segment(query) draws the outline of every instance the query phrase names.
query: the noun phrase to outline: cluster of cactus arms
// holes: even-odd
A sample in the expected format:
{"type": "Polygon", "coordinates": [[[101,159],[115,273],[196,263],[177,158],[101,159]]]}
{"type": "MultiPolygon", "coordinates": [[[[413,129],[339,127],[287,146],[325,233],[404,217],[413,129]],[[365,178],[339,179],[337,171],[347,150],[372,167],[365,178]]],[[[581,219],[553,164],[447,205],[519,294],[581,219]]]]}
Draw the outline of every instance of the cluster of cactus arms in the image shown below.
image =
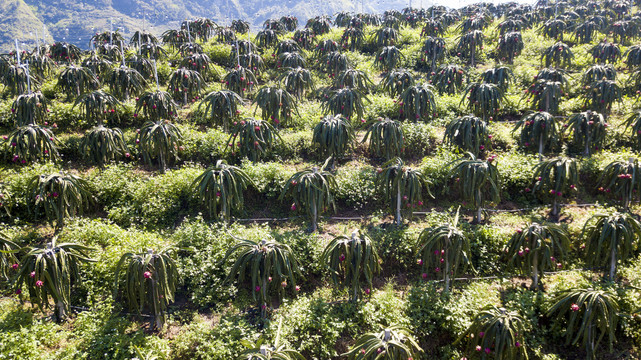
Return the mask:
{"type": "Polygon", "coordinates": [[[436,70],[431,81],[440,94],[447,94],[451,95],[455,94],[462,89],[465,75],[465,70],[460,65],[452,64],[443,65],[436,70]]]}
{"type": "Polygon", "coordinates": [[[396,97],[400,95],[411,86],[414,86],[416,81],[414,76],[409,70],[403,69],[395,69],[388,72],[385,76],[381,82],[381,86],[383,90],[391,96],[396,97]]]}
{"type": "Polygon", "coordinates": [[[422,85],[416,85],[408,87],[399,97],[400,115],[403,119],[414,121],[427,120],[432,118],[436,118],[436,105],[433,88],[430,84],[424,84],[422,85]]]}
{"type": "Polygon", "coordinates": [[[341,288],[346,288],[349,290],[351,301],[356,302],[363,296],[363,292],[369,293],[368,289],[373,289],[373,277],[381,271],[380,261],[375,243],[365,232],[356,230],[349,236],[337,236],[326,245],[321,257],[322,261],[330,271],[333,283],[341,288]],[[364,284],[367,289],[362,289],[364,284]]]}
{"type": "Polygon", "coordinates": [[[515,57],[519,56],[524,48],[524,43],[520,32],[511,32],[503,35],[502,34],[499,40],[496,51],[497,53],[497,58],[510,64],[512,64],[515,57]]]}
{"type": "Polygon", "coordinates": [[[541,58],[546,67],[549,67],[553,65],[558,68],[566,68],[570,66],[574,57],[574,55],[570,47],[566,44],[562,42],[557,42],[544,50],[541,58]]]}
{"type": "Polygon", "coordinates": [[[473,207],[477,209],[477,213],[475,219],[476,222],[480,223],[482,219],[482,207],[487,199],[496,202],[500,201],[500,175],[496,166],[491,160],[479,160],[472,154],[468,153],[468,156],[457,161],[451,169],[451,175],[456,178],[456,181],[460,187],[462,196],[465,200],[470,202],[473,207]]]}
{"type": "MultiPolygon", "coordinates": [[[[333,83],[333,88],[342,88],[347,87],[356,89],[360,92],[364,94],[370,93],[375,86],[366,73],[360,70],[350,68],[341,72],[334,78],[333,83]]],[[[395,75],[390,74],[399,74],[399,72],[403,72],[403,70],[389,72],[385,79],[395,75]]],[[[385,83],[382,83],[383,88],[386,88],[385,83]]]]}
{"type": "Polygon", "coordinates": [[[168,304],[173,301],[179,279],[178,267],[175,259],[174,252],[170,249],[157,252],[150,249],[145,252],[128,252],[123,255],[116,266],[115,285],[114,284],[115,293],[114,297],[117,297],[118,291],[122,286],[122,295],[126,300],[129,309],[140,314],[147,312],[152,313],[150,329],[162,330],[167,320],[168,304]]]}
{"type": "Polygon", "coordinates": [[[223,160],[218,160],[215,165],[206,170],[194,180],[192,186],[198,194],[198,196],[206,206],[209,213],[210,217],[216,219],[221,218],[227,221],[231,221],[231,211],[241,209],[244,201],[243,192],[249,186],[254,184],[246,173],[241,169],[235,166],[229,165],[223,160]]]}
{"type": "Polygon", "coordinates": [[[615,63],[619,61],[622,57],[622,53],[618,44],[609,42],[607,40],[601,42],[590,49],[590,52],[596,62],[601,63],[615,63]]]}
{"type": "Polygon", "coordinates": [[[445,45],[445,41],[443,38],[435,37],[428,36],[425,40],[421,50],[422,52],[422,61],[429,65],[433,72],[436,68],[437,62],[441,60],[445,57],[446,46],[445,45]]]}
{"type": "Polygon", "coordinates": [[[369,144],[368,148],[369,152],[379,157],[383,157],[388,160],[402,155],[404,148],[404,139],[402,127],[400,122],[386,118],[387,119],[379,118],[372,121],[367,124],[367,131],[363,139],[363,144],[369,140],[369,144]]]}
{"type": "Polygon", "coordinates": [[[543,160],[533,167],[535,182],[532,190],[543,198],[552,199],[552,205],[551,216],[558,217],[560,213],[559,205],[560,201],[564,196],[569,197],[568,192],[576,191],[578,183],[578,170],[577,163],[574,159],[560,157],[543,160]]]}
{"type": "Polygon", "coordinates": [[[251,118],[246,118],[234,123],[227,146],[230,150],[232,155],[237,155],[241,157],[248,157],[251,161],[256,162],[268,152],[277,141],[283,141],[278,132],[269,122],[251,118]]]}
{"type": "Polygon", "coordinates": [[[477,58],[477,54],[480,49],[481,51],[483,47],[484,37],[482,30],[473,30],[459,37],[458,42],[456,49],[457,49],[459,55],[468,59],[471,66],[475,66],[477,58]]]}
{"type": "Polygon", "coordinates": [[[238,117],[239,109],[238,111],[239,105],[243,105],[243,100],[239,95],[232,91],[226,90],[221,90],[212,92],[204,96],[198,107],[199,111],[203,112],[204,117],[210,120],[212,124],[222,127],[226,133],[232,126],[232,121],[238,117]]]}
{"type": "Polygon", "coordinates": [[[424,187],[431,196],[429,187],[430,183],[419,170],[406,166],[400,158],[396,157],[383,165],[385,167],[377,169],[376,185],[377,189],[382,189],[385,198],[389,200],[390,206],[395,212],[395,221],[397,225],[402,225],[402,205],[409,209],[418,204],[422,204],[422,194],[424,187]]]}
{"type": "Polygon", "coordinates": [[[138,134],[136,141],[139,145],[140,151],[145,162],[151,167],[155,159],[158,161],[159,169],[163,174],[172,158],[177,158],[182,142],[182,134],[178,127],[167,120],[160,120],[158,121],[149,121],[145,123],[138,134]]]}
{"type": "Polygon", "coordinates": [[[501,104],[505,97],[504,93],[497,84],[476,82],[470,84],[463,93],[463,97],[460,103],[466,103],[469,110],[471,110],[476,115],[481,117],[485,120],[493,120],[493,116],[498,113],[501,104]]]}
{"type": "Polygon", "coordinates": [[[472,323],[464,333],[456,340],[455,345],[467,338],[467,348],[470,353],[475,353],[492,354],[494,359],[503,359],[505,360],[522,358],[527,359],[527,348],[525,344],[526,320],[516,311],[509,311],[504,308],[500,308],[495,305],[489,305],[479,311],[473,319],[472,323]]]}
{"type": "Polygon", "coordinates": [[[491,144],[491,136],[486,122],[479,118],[471,115],[467,115],[453,120],[448,124],[445,130],[444,142],[457,147],[465,152],[469,152],[478,157],[479,153],[490,150],[491,144]]]}
{"type": "Polygon", "coordinates": [[[565,229],[559,225],[546,223],[532,222],[517,231],[513,234],[505,248],[505,254],[508,259],[508,264],[511,269],[518,269],[524,274],[529,274],[532,278],[532,282],[531,289],[538,290],[540,285],[540,281],[545,271],[553,271],[558,270],[566,253],[570,250],[570,244],[569,235],[565,229]]]}

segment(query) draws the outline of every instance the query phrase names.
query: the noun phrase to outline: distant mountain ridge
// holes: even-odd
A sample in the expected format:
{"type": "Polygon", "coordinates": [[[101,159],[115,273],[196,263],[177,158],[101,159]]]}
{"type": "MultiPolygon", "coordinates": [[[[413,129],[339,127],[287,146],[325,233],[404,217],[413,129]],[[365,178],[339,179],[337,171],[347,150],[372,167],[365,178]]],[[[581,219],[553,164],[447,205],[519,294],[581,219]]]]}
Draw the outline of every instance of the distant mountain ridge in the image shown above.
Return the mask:
{"type": "Polygon", "coordinates": [[[379,12],[390,9],[400,9],[408,5],[407,1],[396,0],[390,1],[338,0],[101,0],[0,0],[0,13],[4,14],[0,20],[0,51],[8,51],[14,48],[14,39],[18,39],[26,48],[32,48],[35,43],[35,34],[42,40],[43,24],[46,28],[45,38],[47,42],[64,40],[75,44],[83,48],[88,48],[92,34],[110,29],[112,22],[114,30],[119,29],[124,35],[129,35],[144,26],[158,35],[168,28],[177,28],[182,20],[203,17],[209,18],[222,25],[228,25],[232,19],[244,19],[257,28],[267,19],[280,17],[284,15],[292,15],[298,17],[300,26],[304,26],[307,19],[317,15],[332,15],[341,11],[354,11],[379,12]]]}

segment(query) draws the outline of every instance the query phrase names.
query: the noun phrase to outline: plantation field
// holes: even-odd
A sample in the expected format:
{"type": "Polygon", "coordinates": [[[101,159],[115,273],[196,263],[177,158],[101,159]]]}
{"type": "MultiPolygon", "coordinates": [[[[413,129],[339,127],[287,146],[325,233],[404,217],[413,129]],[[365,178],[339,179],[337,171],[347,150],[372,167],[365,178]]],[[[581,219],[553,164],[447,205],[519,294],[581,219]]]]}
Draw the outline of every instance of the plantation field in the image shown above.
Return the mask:
{"type": "Polygon", "coordinates": [[[61,42],[0,56],[0,148],[0,359],[546,359],[641,359],[641,223],[639,218],[641,121],[641,20],[638,1],[562,1],[554,5],[478,4],[459,9],[407,9],[378,15],[342,13],[301,24],[293,17],[269,20],[259,33],[250,33],[242,20],[224,28],[206,19],[191,20],[159,37],[137,31],[129,40],[118,33],[98,33],[89,52],[61,42]]]}

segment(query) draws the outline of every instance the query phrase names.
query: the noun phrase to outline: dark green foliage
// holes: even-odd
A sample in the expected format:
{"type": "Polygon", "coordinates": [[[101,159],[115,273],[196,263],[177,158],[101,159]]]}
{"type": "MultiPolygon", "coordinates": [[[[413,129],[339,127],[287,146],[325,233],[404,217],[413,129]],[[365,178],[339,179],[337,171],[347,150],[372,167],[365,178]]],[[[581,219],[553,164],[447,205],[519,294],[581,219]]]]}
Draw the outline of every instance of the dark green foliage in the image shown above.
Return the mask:
{"type": "Polygon", "coordinates": [[[33,87],[36,85],[36,80],[32,75],[27,72],[26,66],[18,65],[9,65],[0,78],[4,88],[10,95],[14,96],[22,94],[27,93],[29,84],[30,81],[33,87]]]}
{"type": "Polygon", "coordinates": [[[151,327],[158,330],[162,329],[166,321],[168,304],[174,300],[174,295],[178,281],[178,270],[171,250],[156,252],[150,249],[146,252],[135,253],[129,252],[124,254],[117,264],[115,278],[117,283],[114,287],[117,291],[121,282],[120,274],[124,272],[123,292],[130,310],[142,314],[146,310],[152,314],[153,318],[151,327]]]}
{"type": "Polygon", "coordinates": [[[139,55],[144,58],[149,59],[155,60],[166,59],[168,55],[167,51],[158,44],[149,43],[145,43],[140,46],[139,55]]]}
{"type": "Polygon", "coordinates": [[[16,256],[19,246],[9,239],[5,233],[0,232],[0,279],[6,281],[10,281],[10,273],[12,278],[13,276],[12,271],[18,270],[19,268],[18,260],[16,256]]]}
{"type": "Polygon", "coordinates": [[[312,143],[318,144],[323,152],[324,153],[334,158],[339,158],[345,155],[346,152],[352,144],[355,139],[355,135],[354,130],[350,122],[346,118],[341,115],[328,115],[323,118],[314,128],[312,136],[312,143]]]}
{"type": "Polygon", "coordinates": [[[586,90],[585,104],[592,110],[608,115],[610,113],[612,106],[615,101],[621,101],[622,97],[622,93],[621,89],[615,80],[602,79],[590,84],[586,90]]]}
{"type": "Polygon", "coordinates": [[[623,55],[624,58],[627,65],[629,69],[641,67],[641,45],[634,45],[629,47],[623,55]]]}
{"type": "Polygon", "coordinates": [[[603,115],[599,113],[590,111],[580,113],[572,115],[568,122],[568,128],[573,132],[573,144],[584,149],[584,155],[588,156],[595,150],[601,149],[606,137],[607,124],[603,115]]]}
{"type": "Polygon", "coordinates": [[[89,184],[81,178],[75,175],[63,172],[46,175],[35,175],[29,182],[26,194],[28,204],[34,204],[36,218],[41,208],[44,208],[45,214],[49,221],[55,221],[57,231],[63,227],[66,218],[75,216],[88,206],[93,197],[89,189],[89,184]]]}
{"type": "Polygon", "coordinates": [[[561,318],[567,321],[566,330],[566,345],[572,344],[576,345],[580,343],[584,348],[587,354],[587,359],[596,359],[596,351],[603,338],[607,336],[611,353],[613,349],[612,345],[616,341],[615,334],[619,320],[620,306],[616,295],[608,290],[597,290],[589,289],[569,289],[557,294],[556,302],[548,312],[548,316],[556,316],[558,324],[561,318]]]}
{"type": "Polygon", "coordinates": [[[556,67],[566,67],[570,66],[574,57],[573,53],[568,45],[562,42],[558,42],[543,50],[541,58],[547,68],[553,65],[556,67]]]}
{"type": "Polygon", "coordinates": [[[58,150],[57,140],[49,128],[33,124],[29,124],[17,128],[10,133],[8,137],[4,142],[5,154],[12,158],[12,162],[29,163],[47,159],[57,161],[60,157],[58,150]]]}
{"type": "Polygon", "coordinates": [[[346,55],[341,53],[338,51],[334,51],[328,53],[324,55],[321,61],[322,63],[322,67],[326,73],[330,73],[332,77],[350,68],[351,66],[348,59],[346,55]]]}
{"type": "Polygon", "coordinates": [[[370,153],[374,154],[379,157],[383,156],[384,158],[388,160],[401,155],[404,150],[403,132],[400,122],[389,119],[379,118],[373,121],[372,121],[367,124],[368,129],[363,139],[364,144],[369,138],[369,144],[368,148],[370,153]]]}
{"type": "Polygon", "coordinates": [[[483,358],[491,355],[493,359],[502,360],[510,360],[522,358],[527,359],[527,348],[524,342],[524,336],[526,332],[525,325],[525,320],[517,311],[511,311],[491,305],[478,312],[475,316],[472,323],[463,335],[456,342],[461,342],[463,338],[467,338],[467,347],[469,353],[476,353],[487,354],[483,358]]]}
{"type": "Polygon", "coordinates": [[[561,82],[541,80],[538,80],[527,89],[526,95],[527,101],[532,103],[532,107],[536,110],[540,112],[558,113],[561,99],[564,94],[564,89],[567,84],[561,82]]]}
{"type": "Polygon", "coordinates": [[[298,52],[284,52],[279,55],[277,65],[279,67],[290,68],[305,67],[305,60],[303,56],[298,52]]]}
{"type": "Polygon", "coordinates": [[[637,147],[641,149],[641,110],[637,110],[631,114],[624,122],[625,126],[625,130],[631,129],[632,135],[636,140],[637,147]]]}
{"type": "Polygon", "coordinates": [[[80,263],[94,261],[86,256],[90,248],[81,245],[70,243],[64,243],[58,244],[55,237],[51,242],[43,247],[36,247],[30,248],[28,253],[22,258],[17,276],[16,289],[21,289],[24,283],[29,292],[29,301],[43,312],[53,307],[56,318],[59,322],[70,312],[71,300],[71,291],[72,285],[80,280],[79,271],[80,263]],[[50,298],[55,305],[50,304],[50,298]]]}
{"type": "Polygon", "coordinates": [[[247,118],[235,124],[228,142],[228,147],[230,147],[233,155],[237,152],[240,157],[248,157],[251,161],[256,162],[268,150],[274,145],[275,140],[281,140],[280,136],[275,128],[268,122],[251,118],[247,118]]]}
{"type": "Polygon", "coordinates": [[[80,59],[82,52],[80,48],[75,45],[64,42],[56,42],[49,47],[49,53],[52,59],[57,62],[68,63],[76,62],[80,59]]]}
{"type": "Polygon", "coordinates": [[[437,62],[443,59],[445,55],[446,46],[444,38],[434,37],[428,36],[425,41],[421,50],[423,55],[422,56],[423,61],[429,64],[431,69],[436,69],[437,62]]]}
{"type": "Polygon", "coordinates": [[[485,83],[491,83],[497,85],[502,92],[506,92],[510,84],[513,74],[512,70],[508,67],[504,66],[498,66],[500,67],[491,68],[483,72],[480,77],[480,80],[485,83]]]}
{"type": "Polygon", "coordinates": [[[145,123],[138,134],[136,141],[139,145],[143,159],[150,167],[153,163],[153,159],[158,159],[160,171],[164,174],[168,162],[172,156],[176,158],[182,139],[182,134],[178,128],[167,120],[159,120],[157,121],[149,121],[145,123]]]}
{"type": "Polygon", "coordinates": [[[365,72],[350,68],[339,73],[338,76],[334,77],[333,84],[334,88],[342,88],[347,87],[356,89],[362,93],[370,93],[374,85],[370,79],[365,72]]]}
{"type": "Polygon", "coordinates": [[[374,65],[381,70],[385,71],[389,71],[397,67],[404,58],[404,57],[400,50],[395,46],[384,46],[375,58],[374,65]]]}
{"type": "Polygon", "coordinates": [[[363,118],[365,108],[364,107],[363,100],[367,100],[369,103],[369,99],[361,93],[358,89],[348,88],[340,88],[342,89],[333,90],[323,102],[322,106],[325,113],[334,114],[340,114],[346,117],[348,120],[353,121],[363,118]]]}
{"type": "Polygon", "coordinates": [[[531,112],[516,123],[513,132],[515,132],[521,129],[519,137],[520,144],[526,148],[538,145],[538,151],[541,156],[547,148],[548,151],[558,143],[560,136],[557,120],[550,113],[544,112],[531,112]]]}
{"type": "Polygon", "coordinates": [[[315,50],[315,56],[319,58],[321,58],[325,55],[334,52],[340,52],[340,47],[338,43],[333,40],[329,39],[326,39],[322,40],[316,45],[315,50]]]}
{"type": "Polygon", "coordinates": [[[376,359],[407,360],[412,359],[417,354],[423,352],[409,330],[398,326],[383,329],[380,333],[367,333],[358,338],[350,351],[342,355],[347,357],[350,360],[372,360],[376,359]]]}
{"type": "Polygon", "coordinates": [[[481,30],[473,30],[461,36],[458,39],[457,47],[458,55],[469,59],[471,66],[475,66],[476,62],[477,55],[477,51],[482,49],[483,46],[484,36],[481,30]]]}
{"type": "Polygon", "coordinates": [[[413,121],[426,120],[436,117],[436,103],[434,98],[433,87],[428,84],[409,86],[400,96],[401,116],[402,118],[413,121]]]}
{"type": "Polygon", "coordinates": [[[567,28],[566,22],[560,19],[551,19],[546,21],[544,25],[539,29],[540,33],[547,37],[554,39],[558,41],[563,41],[564,32],[567,28]]]}
{"type": "Polygon", "coordinates": [[[489,150],[491,145],[489,130],[486,122],[474,116],[468,115],[451,121],[446,128],[443,142],[457,147],[465,152],[469,152],[477,156],[482,151],[489,150]]]}
{"type": "Polygon", "coordinates": [[[229,72],[225,77],[224,82],[227,89],[233,91],[241,96],[245,96],[245,92],[251,91],[254,85],[257,81],[253,71],[247,68],[241,67],[237,67],[229,71],[229,72]]]}
{"type": "Polygon", "coordinates": [[[373,289],[372,278],[381,271],[380,261],[375,244],[367,234],[361,231],[355,230],[350,237],[342,235],[336,237],[329,242],[325,248],[322,255],[322,261],[330,270],[333,283],[341,289],[349,289],[351,300],[355,302],[359,300],[362,296],[362,283],[369,289],[373,289]]]}
{"type": "Polygon", "coordinates": [[[57,86],[60,88],[62,92],[66,94],[69,99],[74,96],[79,96],[88,91],[98,89],[100,84],[95,74],[88,68],[71,65],[62,71],[58,78],[57,86]]]}
{"type": "Polygon", "coordinates": [[[177,105],[173,100],[169,93],[161,91],[154,91],[142,94],[136,103],[136,113],[140,113],[141,109],[146,118],[152,121],[159,121],[162,119],[169,119],[177,116],[177,105]]]}
{"type": "Polygon", "coordinates": [[[331,27],[331,20],[326,16],[316,16],[316,17],[309,19],[306,25],[307,28],[311,28],[315,35],[321,35],[325,34],[329,32],[331,27]]]}
{"type": "Polygon", "coordinates": [[[599,24],[598,22],[594,21],[587,21],[580,23],[574,28],[573,33],[575,41],[582,44],[586,44],[592,42],[596,33],[603,27],[603,24],[599,24]]]}
{"type": "Polygon", "coordinates": [[[285,72],[280,76],[279,81],[281,81],[285,87],[286,91],[295,96],[299,100],[302,98],[306,90],[313,92],[314,88],[314,84],[312,76],[312,73],[308,70],[301,67],[296,67],[285,72]]]}
{"type": "Polygon", "coordinates": [[[512,64],[515,57],[520,55],[524,47],[522,36],[520,32],[511,32],[500,36],[497,48],[497,58],[510,64],[512,64]]]}
{"type": "Polygon", "coordinates": [[[608,164],[602,171],[598,182],[600,186],[599,188],[609,194],[616,199],[621,200],[624,210],[627,210],[636,193],[638,199],[641,192],[641,174],[638,159],[631,158],[627,161],[615,161],[608,164]]]}
{"type": "Polygon", "coordinates": [[[388,72],[385,76],[381,82],[381,88],[392,97],[395,97],[400,95],[410,87],[415,85],[415,78],[409,70],[403,69],[395,69],[388,72]]]}
{"type": "Polygon", "coordinates": [[[333,174],[325,170],[314,167],[296,173],[290,177],[285,184],[281,194],[279,200],[284,200],[285,196],[293,198],[291,209],[293,211],[301,207],[305,209],[311,220],[311,231],[315,232],[317,229],[318,215],[323,212],[331,206],[336,212],[336,206],[334,200],[334,194],[337,188],[337,184],[333,174]]]}
{"type": "Polygon", "coordinates": [[[157,37],[152,34],[151,33],[138,30],[139,31],[135,31],[130,39],[129,44],[131,46],[136,46],[139,44],[144,44],[148,43],[155,44],[159,44],[159,41],[157,37]]]}
{"type": "Polygon", "coordinates": [[[613,34],[614,38],[619,37],[619,43],[625,44],[629,38],[638,37],[639,30],[639,26],[638,21],[632,20],[623,20],[612,23],[610,27],[610,32],[613,34]]]}
{"type": "Polygon", "coordinates": [[[427,189],[427,193],[431,196],[429,188],[430,184],[420,171],[406,166],[400,158],[397,157],[384,164],[384,168],[377,168],[376,186],[379,191],[382,189],[383,195],[389,202],[389,207],[395,211],[395,221],[397,225],[401,225],[402,221],[401,212],[401,205],[404,204],[407,209],[417,205],[422,205],[422,196],[423,188],[427,189]]]}
{"type": "Polygon", "coordinates": [[[585,222],[581,236],[585,243],[586,258],[588,265],[595,266],[610,266],[609,276],[610,282],[615,280],[617,261],[624,262],[633,256],[636,245],[641,234],[641,223],[631,213],[623,213],[615,212],[610,214],[600,213],[594,215],[585,222]]]}
{"type": "Polygon", "coordinates": [[[120,102],[113,96],[101,90],[98,90],[84,93],[77,98],[74,104],[74,108],[78,106],[83,114],[87,122],[90,122],[96,119],[98,126],[102,125],[107,113],[110,112],[114,112],[117,107],[121,106],[120,102]]]}
{"type": "Polygon", "coordinates": [[[461,66],[454,64],[450,64],[448,65],[442,65],[435,73],[431,81],[440,94],[447,94],[452,95],[461,90],[463,85],[465,71],[461,66]]]}
{"type": "Polygon", "coordinates": [[[285,126],[292,120],[292,113],[297,111],[296,100],[291,94],[284,89],[274,86],[265,86],[258,91],[256,95],[253,103],[257,105],[257,109],[260,108],[263,121],[272,121],[277,125],[281,124],[285,126]]]}
{"type": "Polygon", "coordinates": [[[47,100],[42,93],[38,91],[29,94],[25,94],[18,96],[11,106],[11,110],[15,120],[16,128],[30,124],[36,124],[37,120],[44,121],[47,115],[47,100]]]}
{"type": "Polygon", "coordinates": [[[246,173],[241,169],[237,167],[228,165],[224,160],[218,160],[214,166],[209,168],[202,174],[195,179],[192,185],[197,192],[199,197],[206,206],[208,210],[210,217],[217,219],[221,217],[226,220],[231,221],[231,211],[241,209],[244,202],[243,191],[247,189],[248,185],[253,185],[252,181],[246,173]]]}
{"type": "Polygon", "coordinates": [[[199,111],[203,111],[204,116],[211,121],[212,124],[223,127],[226,132],[231,126],[232,120],[238,116],[238,105],[243,103],[242,97],[232,91],[223,90],[212,92],[204,96],[198,107],[199,111]]]}
{"type": "Polygon", "coordinates": [[[144,89],[146,85],[146,82],[142,75],[136,70],[128,67],[119,66],[119,67],[112,69],[108,74],[106,82],[109,86],[111,93],[115,96],[122,100],[127,100],[130,95],[139,95],[144,89]]]}
{"type": "Polygon", "coordinates": [[[392,46],[397,43],[399,38],[399,34],[397,30],[393,28],[388,27],[384,27],[377,30],[374,35],[373,39],[379,47],[392,46]]]}
{"type": "Polygon", "coordinates": [[[596,62],[601,63],[614,63],[618,62],[622,55],[621,51],[618,44],[613,43],[605,41],[604,40],[590,49],[590,52],[596,62]]]}
{"type": "Polygon", "coordinates": [[[228,250],[225,256],[225,263],[236,253],[236,259],[225,281],[230,282],[237,277],[238,284],[245,284],[248,279],[251,284],[250,291],[254,300],[262,307],[262,314],[265,315],[266,306],[271,304],[271,293],[276,292],[281,299],[287,287],[295,288],[297,278],[301,278],[300,266],[294,254],[289,246],[272,240],[263,240],[257,241],[236,239],[238,242],[228,250]]]}
{"type": "Polygon", "coordinates": [[[80,145],[80,152],[85,159],[102,167],[107,163],[122,156],[129,157],[128,149],[122,131],[117,128],[108,128],[100,124],[87,132],[84,136],[80,145]]]}
{"type": "Polygon", "coordinates": [[[610,64],[596,64],[587,69],[584,74],[582,78],[582,82],[583,86],[590,86],[594,83],[603,79],[608,80],[616,80],[617,73],[615,68],[610,64]]]}
{"type": "Polygon", "coordinates": [[[554,271],[562,267],[562,261],[570,248],[570,244],[569,235],[563,227],[555,224],[550,224],[534,222],[528,224],[522,229],[517,230],[510,239],[505,248],[506,257],[509,258],[509,269],[518,269],[523,274],[527,274],[531,275],[533,280],[532,285],[532,289],[538,289],[540,276],[541,278],[545,271],[554,271]]]}
{"type": "Polygon", "coordinates": [[[473,207],[478,209],[476,218],[477,222],[481,222],[481,209],[487,199],[497,203],[500,199],[500,177],[497,167],[490,161],[477,160],[472,154],[469,154],[469,159],[462,159],[458,161],[451,171],[451,175],[455,178],[460,188],[463,199],[470,202],[473,207]]]}
{"type": "Polygon", "coordinates": [[[420,234],[418,238],[418,246],[419,262],[422,266],[424,275],[432,271],[443,274],[444,285],[445,293],[449,292],[450,282],[450,276],[456,277],[458,274],[463,273],[471,266],[471,255],[470,240],[458,226],[459,214],[457,210],[456,215],[446,223],[442,225],[424,229],[420,234]]]}
{"type": "Polygon", "coordinates": [[[567,192],[570,190],[575,191],[578,184],[579,175],[577,163],[574,159],[558,157],[539,162],[534,168],[534,177],[536,181],[532,191],[537,192],[542,192],[544,196],[549,193],[552,198],[552,216],[559,216],[558,202],[560,198],[564,196],[568,196],[567,192]]]}
{"type": "Polygon", "coordinates": [[[179,99],[183,100],[183,104],[187,104],[190,99],[193,103],[205,86],[205,81],[203,77],[199,72],[182,67],[174,71],[169,79],[168,90],[169,93],[173,94],[174,99],[178,100],[179,99]]]}
{"type": "Polygon", "coordinates": [[[470,84],[465,90],[460,104],[467,103],[467,108],[475,113],[474,114],[485,119],[493,120],[493,115],[497,114],[501,104],[504,99],[504,94],[497,85],[489,83],[482,83],[476,82],[470,84]]]}
{"type": "Polygon", "coordinates": [[[286,53],[300,52],[300,47],[296,41],[291,39],[287,39],[289,40],[284,40],[278,43],[278,44],[275,49],[275,52],[276,56],[280,56],[281,54],[286,53]]]}
{"type": "Polygon", "coordinates": [[[198,53],[184,58],[183,59],[180,66],[189,70],[198,72],[204,79],[208,79],[210,74],[212,70],[211,66],[212,62],[208,55],[202,53],[198,53]]]}
{"type": "Polygon", "coordinates": [[[278,34],[278,30],[265,29],[260,31],[256,34],[255,41],[260,48],[264,48],[274,46],[279,42],[278,34]]]}
{"type": "Polygon", "coordinates": [[[83,68],[84,67],[90,70],[97,75],[103,75],[110,71],[113,63],[107,59],[93,51],[92,51],[87,58],[83,59],[81,64],[83,68]]]}
{"type": "Polygon", "coordinates": [[[231,28],[237,33],[241,34],[245,34],[249,31],[250,27],[249,23],[247,21],[241,20],[233,20],[231,24],[231,28]]]}
{"type": "Polygon", "coordinates": [[[344,31],[340,41],[341,46],[345,49],[350,50],[348,51],[353,51],[357,50],[361,48],[364,40],[364,33],[362,29],[358,27],[347,27],[344,31]]]}
{"type": "Polygon", "coordinates": [[[313,49],[315,41],[315,36],[314,32],[310,29],[303,29],[297,30],[294,34],[294,39],[301,48],[309,51],[313,49]]]}

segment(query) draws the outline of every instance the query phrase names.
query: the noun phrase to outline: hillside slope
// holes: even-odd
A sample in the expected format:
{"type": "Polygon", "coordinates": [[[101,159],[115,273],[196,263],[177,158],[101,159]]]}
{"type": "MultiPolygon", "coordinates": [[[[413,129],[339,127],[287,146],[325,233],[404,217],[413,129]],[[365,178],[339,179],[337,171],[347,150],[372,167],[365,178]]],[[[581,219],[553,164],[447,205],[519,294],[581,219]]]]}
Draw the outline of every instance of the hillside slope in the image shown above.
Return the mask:
{"type": "MultiPolygon", "coordinates": [[[[48,40],[65,40],[87,49],[92,33],[108,30],[112,21],[115,28],[128,35],[144,26],[158,35],[168,28],[176,28],[184,18],[207,17],[223,25],[229,23],[231,19],[245,19],[255,26],[259,26],[267,19],[289,14],[298,17],[302,26],[308,18],[322,14],[334,14],[341,11],[360,11],[363,6],[365,11],[374,12],[379,10],[380,3],[345,0],[314,0],[310,1],[298,0],[260,0],[256,1],[246,0],[104,0],[87,1],[83,0],[0,0],[0,8],[5,15],[0,21],[0,51],[7,51],[12,48],[14,39],[31,44],[35,42],[35,30],[41,31],[43,22],[48,27],[48,40]]],[[[403,1],[397,0],[385,3],[385,9],[402,8],[408,4],[403,1]]]]}

